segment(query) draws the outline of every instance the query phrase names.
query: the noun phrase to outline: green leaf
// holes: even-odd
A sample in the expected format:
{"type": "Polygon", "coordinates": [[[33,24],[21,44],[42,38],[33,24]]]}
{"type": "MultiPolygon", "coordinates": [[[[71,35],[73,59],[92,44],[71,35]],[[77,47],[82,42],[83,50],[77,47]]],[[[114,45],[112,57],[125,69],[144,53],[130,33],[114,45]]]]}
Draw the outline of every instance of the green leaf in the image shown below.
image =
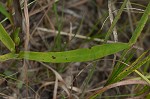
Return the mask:
{"type": "Polygon", "coordinates": [[[0,1],[0,12],[8,18],[11,23],[13,23],[11,19],[11,17],[10,13],[8,13],[6,9],[0,1]]]}
{"type": "Polygon", "coordinates": [[[5,70],[4,73],[6,76],[9,76],[13,74],[13,72],[9,70],[5,70]]]}
{"type": "Polygon", "coordinates": [[[15,52],[15,43],[13,41],[4,28],[0,22],[0,39],[3,43],[11,52],[15,52]]]}
{"type": "Polygon", "coordinates": [[[129,56],[126,57],[126,58],[125,58],[126,55],[128,51],[126,50],[125,52],[122,53],[122,57],[120,59],[114,67],[112,73],[111,74],[109,77],[105,85],[105,86],[109,84],[111,84],[114,78],[116,78],[117,75],[121,73],[126,68],[126,64],[128,64],[133,57],[134,56],[134,51],[131,51],[130,53],[128,53],[129,56]],[[124,60],[124,58],[126,59],[124,60]],[[122,62],[124,62],[122,63],[122,62]],[[123,64],[124,63],[124,64],[123,64]]]}
{"type": "Polygon", "coordinates": [[[30,60],[40,61],[45,62],[57,63],[74,62],[80,62],[89,61],[101,58],[108,55],[116,53],[122,50],[126,49],[130,47],[129,44],[125,43],[114,43],[110,44],[106,44],[95,46],[90,48],[86,48],[74,50],[61,52],[33,52],[27,51],[23,52],[23,51],[19,53],[18,58],[22,59],[22,58],[30,60]]]}
{"type": "Polygon", "coordinates": [[[146,76],[145,76],[137,70],[134,70],[140,77],[148,83],[150,84],[150,80],[147,79],[146,76]]]}
{"type": "Polygon", "coordinates": [[[18,46],[20,42],[19,34],[20,30],[20,28],[16,28],[12,34],[13,35],[11,35],[14,42],[16,46],[18,46]]]}
{"type": "Polygon", "coordinates": [[[11,53],[7,53],[9,54],[1,55],[0,56],[0,62],[3,61],[4,61],[12,59],[17,58],[17,54],[11,53]]]}
{"type": "Polygon", "coordinates": [[[135,71],[135,70],[139,68],[147,62],[150,61],[150,56],[147,56],[145,59],[141,60],[143,57],[148,51],[145,52],[133,63],[128,67],[121,72],[121,73],[117,75],[115,79],[113,79],[112,83],[119,81],[126,77],[128,75],[135,71]]]}
{"type": "MultiPolygon", "coordinates": [[[[131,39],[130,39],[129,43],[131,46],[136,43],[136,42],[138,38],[141,33],[141,31],[142,31],[144,27],[146,22],[147,22],[148,17],[150,13],[150,3],[149,3],[145,11],[144,12],[144,13],[141,19],[140,20],[140,21],[137,26],[133,34],[132,35],[131,39]]],[[[117,75],[121,72],[122,72],[124,68],[120,67],[121,65],[121,64],[119,61],[115,67],[114,67],[113,71],[108,80],[106,84],[107,85],[111,83],[112,83],[112,82],[117,75]]],[[[125,51],[122,57],[123,58],[126,54],[128,51],[125,51]]],[[[123,61],[121,58],[120,61],[123,61]]]]}
{"type": "Polygon", "coordinates": [[[131,38],[129,42],[131,45],[135,44],[143,29],[148,19],[150,12],[150,1],[148,5],[146,8],[146,10],[145,10],[143,15],[142,16],[142,17],[139,22],[131,38]]]}

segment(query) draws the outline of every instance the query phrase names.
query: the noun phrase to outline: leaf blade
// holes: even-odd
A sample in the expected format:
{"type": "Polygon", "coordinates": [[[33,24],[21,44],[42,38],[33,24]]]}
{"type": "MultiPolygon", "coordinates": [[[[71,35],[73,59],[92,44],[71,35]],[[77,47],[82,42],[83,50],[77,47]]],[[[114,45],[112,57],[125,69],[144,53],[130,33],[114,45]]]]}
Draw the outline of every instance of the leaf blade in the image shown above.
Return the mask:
{"type": "Polygon", "coordinates": [[[142,65],[144,65],[146,62],[150,61],[150,56],[148,56],[142,60],[141,60],[144,55],[145,55],[148,51],[144,52],[137,60],[131,64],[131,65],[122,71],[121,73],[117,75],[115,79],[113,79],[112,83],[122,80],[124,78],[136,70],[136,69],[140,68],[142,65]],[[140,61],[141,60],[141,61],[140,61]],[[138,64],[137,64],[138,63],[138,64]]]}
{"type": "Polygon", "coordinates": [[[15,43],[13,41],[4,28],[0,22],[0,39],[3,43],[11,52],[15,52],[15,43]]]}
{"type": "Polygon", "coordinates": [[[24,52],[20,52],[18,58],[22,58],[30,60],[46,62],[57,63],[75,62],[80,62],[89,61],[101,58],[108,55],[113,54],[120,51],[130,47],[128,43],[114,43],[110,44],[104,44],[99,46],[95,46],[91,48],[86,48],[74,50],[62,52],[26,52],[28,51],[24,52]]]}
{"type": "Polygon", "coordinates": [[[150,14],[150,1],[146,8],[146,10],[145,10],[143,15],[142,16],[142,17],[139,22],[131,38],[129,42],[131,45],[135,44],[143,29],[147,21],[150,14]]]}
{"type": "Polygon", "coordinates": [[[6,61],[12,59],[17,58],[17,54],[11,53],[7,53],[9,54],[1,55],[0,56],[0,62],[6,61]]]}
{"type": "MultiPolygon", "coordinates": [[[[132,35],[131,40],[130,38],[129,43],[131,46],[136,43],[136,42],[138,38],[141,33],[141,32],[143,29],[148,19],[148,17],[150,13],[150,1],[146,8],[146,10],[145,10],[143,15],[142,16],[142,17],[139,22],[133,34],[132,35]]],[[[120,68],[121,64],[119,61],[114,68],[108,80],[107,81],[106,85],[110,84],[111,82],[112,84],[113,79],[120,73],[118,72],[122,72],[123,71],[123,67],[122,69],[120,68]]],[[[123,61],[123,57],[127,55],[125,54],[129,51],[125,51],[122,57],[121,61],[123,61]]]]}
{"type": "Polygon", "coordinates": [[[7,12],[7,11],[1,2],[0,3],[0,12],[8,18],[11,23],[13,23],[11,19],[11,17],[10,13],[7,12]]]}

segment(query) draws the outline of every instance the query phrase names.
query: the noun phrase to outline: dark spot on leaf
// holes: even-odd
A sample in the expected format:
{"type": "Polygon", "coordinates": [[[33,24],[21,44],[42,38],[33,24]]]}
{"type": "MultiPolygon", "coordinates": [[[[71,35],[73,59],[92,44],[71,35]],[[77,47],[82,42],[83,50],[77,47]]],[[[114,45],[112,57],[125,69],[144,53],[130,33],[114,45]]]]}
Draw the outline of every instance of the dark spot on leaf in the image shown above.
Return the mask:
{"type": "Polygon", "coordinates": [[[56,57],[54,56],[52,56],[52,59],[56,59],[56,57]]]}
{"type": "Polygon", "coordinates": [[[67,57],[66,60],[68,60],[67,57]]]}
{"type": "Polygon", "coordinates": [[[127,70],[126,69],[126,71],[127,71],[127,70]]]}

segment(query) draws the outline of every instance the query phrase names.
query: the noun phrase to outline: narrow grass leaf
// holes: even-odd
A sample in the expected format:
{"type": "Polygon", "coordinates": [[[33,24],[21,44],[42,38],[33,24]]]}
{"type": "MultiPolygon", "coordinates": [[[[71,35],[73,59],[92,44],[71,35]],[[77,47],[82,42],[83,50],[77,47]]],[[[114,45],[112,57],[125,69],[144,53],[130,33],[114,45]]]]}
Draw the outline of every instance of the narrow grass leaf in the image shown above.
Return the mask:
{"type": "Polygon", "coordinates": [[[148,17],[150,14],[150,1],[148,5],[149,6],[147,6],[145,11],[144,12],[144,13],[137,26],[129,42],[131,45],[136,43],[136,42],[138,38],[141,33],[141,32],[143,29],[148,19],[148,17]]]}
{"type": "Polygon", "coordinates": [[[0,56],[0,62],[12,59],[17,58],[17,55],[13,53],[7,53],[9,54],[1,55],[0,56]]]}
{"type": "Polygon", "coordinates": [[[142,86],[144,87],[140,90],[138,90],[138,91],[135,95],[135,96],[139,96],[143,94],[145,94],[145,92],[148,92],[149,93],[150,86],[142,86]]]}
{"type": "Polygon", "coordinates": [[[5,8],[1,2],[0,3],[0,13],[1,13],[8,18],[11,23],[12,23],[11,17],[10,13],[7,12],[6,7],[5,8]]]}
{"type": "MultiPolygon", "coordinates": [[[[54,44],[53,51],[62,51],[63,50],[61,42],[61,37],[60,33],[63,26],[63,20],[62,22],[63,16],[63,12],[62,15],[59,20],[59,17],[57,9],[57,3],[54,3],[53,8],[55,14],[57,27],[58,29],[58,33],[54,40],[54,44]]],[[[61,9],[64,9],[64,5],[63,8],[61,9]]]]}
{"type": "Polygon", "coordinates": [[[117,77],[116,76],[122,72],[125,68],[127,63],[129,63],[129,62],[132,58],[134,55],[134,54],[135,53],[131,52],[127,55],[131,55],[129,56],[128,56],[126,60],[123,60],[123,56],[124,58],[126,54],[124,53],[128,53],[126,51],[122,53],[122,58],[121,56],[120,62],[119,62],[115,65],[111,74],[109,77],[109,78],[106,83],[105,86],[109,84],[111,84],[113,79],[117,77]],[[123,62],[123,63],[122,64],[122,62],[123,62]],[[124,63],[126,64],[123,64],[124,63]]]}
{"type": "Polygon", "coordinates": [[[137,70],[134,71],[144,80],[148,83],[150,84],[150,81],[145,77],[147,76],[145,76],[137,70]]]}
{"type": "Polygon", "coordinates": [[[80,62],[89,61],[101,58],[108,55],[113,54],[128,48],[130,47],[129,44],[125,43],[114,43],[110,44],[105,44],[88,48],[79,49],[70,51],[58,52],[27,52],[29,51],[24,52],[20,52],[18,58],[23,58],[25,59],[38,61],[45,62],[58,63],[75,62],[80,62]]]}
{"type": "MultiPolygon", "coordinates": [[[[120,73],[113,81],[113,83],[121,80],[133,72],[137,69],[139,68],[147,62],[150,61],[150,56],[147,56],[146,58],[139,62],[137,63],[139,64],[132,63],[134,64],[132,64],[120,73]]],[[[136,59],[139,60],[139,59],[140,58],[136,59]]]]}
{"type": "Polygon", "coordinates": [[[3,43],[11,52],[15,52],[15,43],[13,41],[4,28],[0,22],[0,39],[3,43]]]}
{"type": "Polygon", "coordinates": [[[98,90],[93,93],[91,93],[93,94],[89,96],[85,99],[97,99],[97,96],[104,92],[108,90],[119,86],[132,85],[134,84],[135,86],[135,84],[146,85],[150,86],[148,83],[142,80],[129,80],[131,79],[122,81],[112,84],[106,86],[98,90]]]}
{"type": "Polygon", "coordinates": [[[96,70],[96,65],[97,67],[96,63],[97,62],[95,62],[88,73],[85,80],[84,79],[81,89],[82,87],[82,91],[81,94],[80,99],[83,99],[85,97],[85,93],[87,86],[88,88],[88,83],[89,83],[93,75],[95,70],[96,70]]]}
{"type": "MultiPolygon", "coordinates": [[[[135,44],[140,34],[143,29],[146,22],[150,13],[150,3],[149,3],[140,21],[137,26],[137,27],[134,32],[129,42],[130,46],[131,45],[135,44]]],[[[120,69],[120,63],[117,63],[117,67],[116,65],[113,71],[106,84],[107,85],[113,82],[111,81],[117,76],[119,72],[118,72],[120,69]]],[[[127,52],[126,50],[125,54],[127,52]]]]}
{"type": "Polygon", "coordinates": [[[124,1],[120,9],[119,9],[118,13],[115,18],[113,22],[112,23],[112,24],[109,29],[107,33],[104,41],[107,42],[108,39],[114,28],[116,24],[120,18],[121,15],[124,9],[124,7],[125,7],[128,0],[124,0],[124,1]]]}

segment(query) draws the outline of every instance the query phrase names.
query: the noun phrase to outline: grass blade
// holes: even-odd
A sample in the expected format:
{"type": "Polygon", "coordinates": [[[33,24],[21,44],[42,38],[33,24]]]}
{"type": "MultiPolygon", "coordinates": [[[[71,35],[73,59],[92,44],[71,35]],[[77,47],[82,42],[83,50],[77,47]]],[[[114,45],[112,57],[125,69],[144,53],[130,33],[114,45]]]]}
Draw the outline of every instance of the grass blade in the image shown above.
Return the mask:
{"type": "Polygon", "coordinates": [[[0,22],[0,39],[3,43],[11,52],[15,52],[15,43],[13,41],[4,28],[0,22]]]}
{"type": "Polygon", "coordinates": [[[5,8],[1,2],[0,3],[0,12],[8,18],[11,23],[13,23],[11,19],[11,17],[10,13],[7,12],[6,7],[5,8]]]}
{"type": "Polygon", "coordinates": [[[109,29],[107,33],[105,38],[105,42],[107,42],[108,39],[113,30],[113,29],[115,26],[121,15],[124,9],[124,7],[125,7],[128,0],[125,0],[122,5],[120,9],[121,10],[119,10],[117,15],[112,23],[112,24],[109,29]]]}
{"type": "Polygon", "coordinates": [[[99,46],[95,46],[90,48],[79,49],[70,51],[60,52],[20,52],[18,58],[22,58],[30,60],[40,61],[45,62],[58,63],[75,62],[80,62],[89,61],[104,57],[105,56],[116,53],[122,50],[126,49],[130,47],[127,43],[113,43],[111,44],[104,44],[99,46]]]}
{"type": "Polygon", "coordinates": [[[146,62],[150,61],[150,56],[147,56],[145,59],[141,60],[142,57],[143,57],[143,55],[145,55],[146,54],[146,52],[141,55],[135,62],[128,67],[124,70],[118,76],[116,76],[116,78],[112,81],[112,83],[119,81],[126,77],[128,75],[135,71],[136,69],[140,68],[141,66],[144,65],[146,62]],[[138,62],[138,64],[136,64],[138,62]],[[140,61],[141,60],[141,61],[140,61]]]}
{"type": "Polygon", "coordinates": [[[148,17],[150,13],[150,1],[148,5],[149,6],[147,6],[145,11],[144,12],[144,13],[137,26],[129,42],[131,45],[135,44],[138,38],[141,33],[141,32],[143,29],[148,19],[148,17]]]}
{"type": "Polygon", "coordinates": [[[150,81],[141,73],[137,70],[134,71],[144,80],[148,83],[150,84],[150,81]]]}
{"type": "MultiPolygon", "coordinates": [[[[140,21],[137,26],[137,27],[134,32],[129,42],[129,44],[134,45],[132,44],[136,43],[137,40],[140,34],[143,29],[146,22],[148,18],[148,16],[150,12],[150,3],[149,3],[140,21]]],[[[111,81],[119,74],[119,70],[121,70],[120,67],[120,63],[117,63],[117,67],[116,65],[114,69],[113,70],[113,71],[106,84],[107,85],[113,82],[111,81]]]]}
{"type": "Polygon", "coordinates": [[[12,59],[17,58],[17,55],[13,53],[7,53],[9,54],[1,55],[0,58],[0,62],[12,59]]]}
{"type": "Polygon", "coordinates": [[[91,93],[93,94],[86,98],[87,99],[97,99],[97,96],[104,92],[108,90],[119,86],[132,85],[138,84],[143,85],[150,85],[148,83],[142,80],[129,80],[131,79],[122,81],[112,84],[106,86],[100,89],[93,93],[91,93]]]}
{"type": "Polygon", "coordinates": [[[121,58],[118,62],[114,67],[113,70],[106,83],[105,86],[109,84],[111,84],[113,79],[116,78],[117,75],[119,74],[125,69],[126,65],[127,64],[128,64],[134,55],[133,52],[131,52],[129,53],[130,57],[129,55],[125,61],[123,58],[123,56],[124,58],[127,52],[126,51],[122,53],[122,57],[121,58]],[[122,62],[123,62],[123,63],[122,64],[122,62]]]}

